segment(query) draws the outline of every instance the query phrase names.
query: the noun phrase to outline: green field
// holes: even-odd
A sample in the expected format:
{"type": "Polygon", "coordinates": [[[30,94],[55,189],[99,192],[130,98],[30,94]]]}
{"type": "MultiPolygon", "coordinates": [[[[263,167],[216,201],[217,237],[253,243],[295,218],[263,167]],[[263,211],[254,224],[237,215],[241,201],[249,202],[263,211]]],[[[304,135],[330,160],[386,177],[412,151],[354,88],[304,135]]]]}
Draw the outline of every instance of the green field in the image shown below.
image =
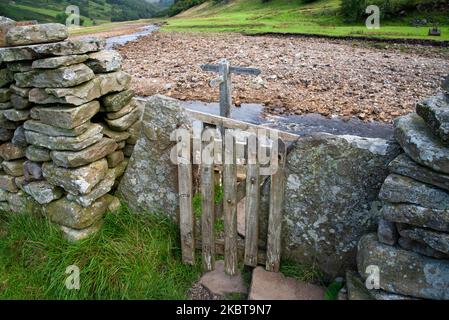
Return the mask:
{"type": "Polygon", "coordinates": [[[442,40],[449,40],[449,17],[447,13],[441,12],[424,13],[408,12],[405,16],[392,20],[381,20],[381,28],[377,30],[368,30],[363,23],[353,24],[346,24],[340,12],[340,0],[323,0],[308,4],[302,4],[302,0],[276,0],[266,3],[260,1],[244,0],[236,0],[226,4],[215,4],[208,2],[188,10],[175,17],[168,19],[168,24],[162,30],[213,32],[239,32],[248,34],[269,33],[290,33],[360,37],[385,38],[406,38],[442,40]],[[440,22],[442,37],[428,37],[429,26],[413,27],[412,22],[416,18],[436,19],[440,22]]]}

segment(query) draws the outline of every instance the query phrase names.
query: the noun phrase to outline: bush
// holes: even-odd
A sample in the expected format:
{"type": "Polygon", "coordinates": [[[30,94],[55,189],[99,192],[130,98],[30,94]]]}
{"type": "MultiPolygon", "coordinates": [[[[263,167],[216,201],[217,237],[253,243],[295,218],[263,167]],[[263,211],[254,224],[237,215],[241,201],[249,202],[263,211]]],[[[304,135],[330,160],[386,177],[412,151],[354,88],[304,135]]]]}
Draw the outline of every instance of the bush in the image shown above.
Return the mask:
{"type": "Polygon", "coordinates": [[[433,3],[434,0],[342,0],[341,12],[344,17],[346,21],[351,22],[361,21],[368,15],[364,12],[369,5],[376,5],[380,8],[381,18],[386,18],[384,17],[390,18],[398,15],[399,12],[403,10],[408,10],[415,9],[418,5],[423,4],[428,4],[433,3]]]}

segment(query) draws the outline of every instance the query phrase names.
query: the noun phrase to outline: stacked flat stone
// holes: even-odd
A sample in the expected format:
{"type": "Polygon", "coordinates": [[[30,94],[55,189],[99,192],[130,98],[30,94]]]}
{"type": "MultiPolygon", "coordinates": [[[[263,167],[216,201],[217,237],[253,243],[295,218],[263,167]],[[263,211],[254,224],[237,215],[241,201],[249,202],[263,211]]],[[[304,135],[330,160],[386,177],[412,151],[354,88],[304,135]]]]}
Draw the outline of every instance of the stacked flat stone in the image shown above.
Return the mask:
{"type": "Polygon", "coordinates": [[[92,38],[77,40],[67,40],[68,32],[65,26],[58,24],[37,25],[12,27],[7,30],[5,43],[9,46],[0,49],[1,68],[0,73],[0,154],[3,170],[0,176],[0,205],[2,210],[20,212],[29,210],[42,212],[59,225],[68,239],[75,240],[82,238],[99,229],[104,214],[120,205],[117,199],[110,195],[115,183],[124,173],[132,148],[140,121],[141,110],[133,99],[134,93],[129,87],[131,76],[121,70],[122,59],[117,52],[103,50],[105,43],[104,39],[92,38]]]}
{"type": "Polygon", "coordinates": [[[443,84],[443,93],[427,99],[417,104],[416,112],[396,119],[395,124],[395,136],[405,153],[396,158],[389,166],[390,174],[386,179],[378,197],[385,202],[381,212],[383,217],[379,222],[377,235],[371,234],[363,237],[359,243],[358,260],[359,273],[364,276],[368,265],[378,266],[380,271],[380,284],[382,289],[389,292],[421,298],[436,299],[449,299],[449,93],[449,77],[443,84]]]}

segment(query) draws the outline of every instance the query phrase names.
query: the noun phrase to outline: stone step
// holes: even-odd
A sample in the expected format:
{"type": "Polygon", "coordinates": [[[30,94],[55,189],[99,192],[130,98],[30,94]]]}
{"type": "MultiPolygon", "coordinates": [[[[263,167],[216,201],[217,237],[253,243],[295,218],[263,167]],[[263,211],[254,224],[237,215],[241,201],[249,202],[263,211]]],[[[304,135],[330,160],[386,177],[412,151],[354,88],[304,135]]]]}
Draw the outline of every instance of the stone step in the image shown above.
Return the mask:
{"type": "Polygon", "coordinates": [[[249,300],[324,300],[325,288],[312,284],[302,282],[290,277],[285,277],[282,273],[276,272],[270,272],[261,267],[256,267],[253,271],[249,296],[249,300]]]}
{"type": "Polygon", "coordinates": [[[215,269],[212,271],[206,273],[200,278],[199,283],[207,289],[211,293],[214,295],[223,296],[230,294],[237,294],[246,295],[248,291],[243,279],[242,275],[240,271],[234,276],[230,276],[225,273],[224,260],[220,260],[215,262],[215,269]]]}

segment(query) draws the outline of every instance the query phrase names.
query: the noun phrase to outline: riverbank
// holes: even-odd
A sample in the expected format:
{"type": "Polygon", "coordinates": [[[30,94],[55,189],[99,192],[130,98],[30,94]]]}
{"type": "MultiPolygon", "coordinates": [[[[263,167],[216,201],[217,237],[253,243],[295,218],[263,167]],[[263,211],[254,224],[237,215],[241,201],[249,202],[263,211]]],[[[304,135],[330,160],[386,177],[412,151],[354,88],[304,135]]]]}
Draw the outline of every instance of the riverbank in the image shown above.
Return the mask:
{"type": "Polygon", "coordinates": [[[238,76],[233,77],[233,101],[238,105],[242,103],[263,103],[265,113],[275,115],[292,114],[299,115],[314,113],[328,117],[337,116],[346,119],[356,117],[364,121],[375,120],[390,123],[395,117],[411,112],[416,102],[438,91],[441,81],[449,69],[448,48],[437,48],[412,45],[391,45],[323,39],[276,36],[248,36],[232,33],[184,33],[159,31],[117,48],[124,58],[124,69],[133,75],[132,86],[140,96],[148,96],[159,93],[183,100],[196,100],[208,102],[218,101],[218,88],[209,86],[209,82],[215,76],[200,69],[201,64],[215,62],[224,57],[228,58],[233,65],[258,67],[263,71],[260,77],[238,76]]]}

